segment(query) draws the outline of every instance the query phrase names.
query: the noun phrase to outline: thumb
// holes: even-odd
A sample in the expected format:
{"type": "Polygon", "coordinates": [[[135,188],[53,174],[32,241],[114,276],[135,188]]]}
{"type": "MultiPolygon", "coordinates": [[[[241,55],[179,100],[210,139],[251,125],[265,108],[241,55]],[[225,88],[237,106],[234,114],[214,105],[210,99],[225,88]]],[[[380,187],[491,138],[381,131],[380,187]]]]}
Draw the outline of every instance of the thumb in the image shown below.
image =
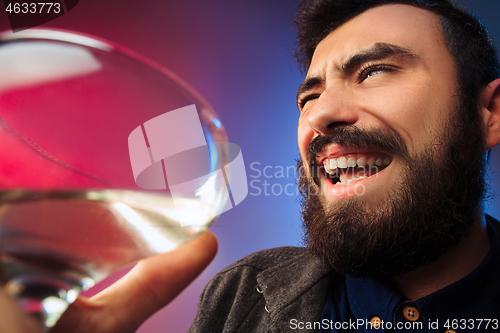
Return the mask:
{"type": "Polygon", "coordinates": [[[217,242],[215,237],[211,232],[206,232],[195,239],[170,252],[143,259],[127,274],[111,286],[100,293],[89,299],[79,297],[67,310],[50,333],[65,332],[74,332],[117,333],[134,332],[148,317],[171,301],[200,274],[203,270],[213,259],[217,251],[217,242]]]}

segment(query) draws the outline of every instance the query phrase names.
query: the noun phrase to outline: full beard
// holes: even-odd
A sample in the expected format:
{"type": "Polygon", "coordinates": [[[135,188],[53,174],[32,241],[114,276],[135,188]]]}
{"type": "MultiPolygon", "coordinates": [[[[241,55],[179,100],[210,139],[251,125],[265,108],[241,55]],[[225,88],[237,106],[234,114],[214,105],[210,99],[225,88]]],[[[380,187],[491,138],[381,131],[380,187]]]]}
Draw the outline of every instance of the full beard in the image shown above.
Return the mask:
{"type": "Polygon", "coordinates": [[[485,158],[484,141],[479,114],[464,105],[455,112],[456,120],[448,122],[443,131],[429,146],[427,150],[415,156],[410,157],[402,140],[396,133],[384,133],[379,130],[361,130],[355,127],[343,127],[330,137],[319,136],[311,143],[309,151],[309,170],[318,170],[315,160],[316,155],[326,144],[333,143],[354,148],[373,148],[390,153],[404,161],[404,170],[400,178],[387,196],[387,200],[379,204],[367,201],[363,196],[353,197],[341,201],[333,205],[327,204],[321,195],[313,195],[321,191],[310,171],[305,170],[299,161],[299,187],[302,197],[302,215],[305,232],[304,241],[311,251],[340,274],[349,274],[356,277],[388,278],[400,275],[433,262],[456,245],[465,237],[481,211],[481,203],[485,190],[484,172],[485,168],[485,158]]]}

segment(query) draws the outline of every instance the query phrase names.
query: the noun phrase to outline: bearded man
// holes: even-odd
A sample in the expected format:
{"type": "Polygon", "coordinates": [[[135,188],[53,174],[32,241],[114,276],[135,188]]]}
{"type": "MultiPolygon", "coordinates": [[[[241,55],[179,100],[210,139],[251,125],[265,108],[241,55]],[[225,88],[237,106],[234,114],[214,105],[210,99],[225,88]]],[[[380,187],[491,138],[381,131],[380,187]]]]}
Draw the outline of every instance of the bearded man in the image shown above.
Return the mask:
{"type": "Polygon", "coordinates": [[[457,332],[464,330],[483,332],[500,329],[500,270],[499,223],[481,212],[485,189],[484,173],[488,150],[500,142],[500,85],[496,53],[485,29],[476,18],[446,0],[305,0],[298,16],[298,57],[308,74],[296,93],[300,116],[298,128],[300,187],[302,193],[306,248],[285,247],[256,253],[230,266],[215,276],[201,295],[198,314],[189,332],[281,332],[380,331],[457,332]]]}
{"type": "MultiPolygon", "coordinates": [[[[197,315],[189,332],[367,332],[371,331],[460,332],[492,332],[500,329],[500,223],[482,212],[482,202],[485,192],[484,174],[488,151],[500,143],[500,84],[496,52],[485,29],[476,18],[446,0],[305,0],[296,19],[298,26],[298,57],[308,74],[296,93],[300,116],[298,128],[300,187],[302,195],[306,247],[277,248],[255,253],[228,267],[215,276],[202,292],[197,315]]],[[[211,234],[206,234],[176,251],[144,260],[134,270],[108,290],[90,300],[80,298],[72,304],[55,327],[53,332],[132,332],[152,313],[172,299],[210,262],[216,251],[216,240],[211,234]]],[[[0,308],[4,314],[0,326],[2,332],[38,332],[36,328],[0,290],[0,308]]]]}

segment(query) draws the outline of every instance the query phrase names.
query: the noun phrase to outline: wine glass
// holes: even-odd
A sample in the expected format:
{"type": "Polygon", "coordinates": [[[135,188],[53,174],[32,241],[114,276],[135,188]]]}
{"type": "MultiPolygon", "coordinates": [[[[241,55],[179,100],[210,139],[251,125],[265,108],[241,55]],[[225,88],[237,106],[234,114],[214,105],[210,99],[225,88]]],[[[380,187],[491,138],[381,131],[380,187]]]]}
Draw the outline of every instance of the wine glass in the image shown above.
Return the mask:
{"type": "Polygon", "coordinates": [[[151,255],[168,251],[206,230],[219,214],[232,207],[228,199],[230,186],[234,205],[247,194],[232,187],[228,166],[243,162],[238,147],[227,142],[226,133],[217,115],[198,93],[172,72],[125,48],[90,36],[57,30],[32,29],[16,33],[2,33],[0,37],[0,243],[3,284],[8,293],[14,296],[24,311],[34,315],[45,329],[52,327],[67,307],[78,295],[119,268],[151,255]]]}

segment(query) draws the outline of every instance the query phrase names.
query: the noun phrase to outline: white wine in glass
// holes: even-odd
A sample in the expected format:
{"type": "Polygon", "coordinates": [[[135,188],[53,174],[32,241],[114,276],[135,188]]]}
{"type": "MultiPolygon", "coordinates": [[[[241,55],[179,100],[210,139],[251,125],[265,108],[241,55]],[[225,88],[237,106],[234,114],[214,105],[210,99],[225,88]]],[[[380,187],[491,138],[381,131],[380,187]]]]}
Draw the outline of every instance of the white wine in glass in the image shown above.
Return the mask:
{"type": "Polygon", "coordinates": [[[37,318],[44,329],[50,329],[67,307],[78,295],[116,270],[148,256],[169,251],[207,229],[218,215],[230,207],[228,187],[230,155],[238,155],[227,141],[224,128],[213,110],[192,88],[170,71],[127,49],[96,38],[63,31],[33,29],[15,33],[0,34],[0,168],[0,249],[4,289],[15,298],[23,309],[37,318]]]}

